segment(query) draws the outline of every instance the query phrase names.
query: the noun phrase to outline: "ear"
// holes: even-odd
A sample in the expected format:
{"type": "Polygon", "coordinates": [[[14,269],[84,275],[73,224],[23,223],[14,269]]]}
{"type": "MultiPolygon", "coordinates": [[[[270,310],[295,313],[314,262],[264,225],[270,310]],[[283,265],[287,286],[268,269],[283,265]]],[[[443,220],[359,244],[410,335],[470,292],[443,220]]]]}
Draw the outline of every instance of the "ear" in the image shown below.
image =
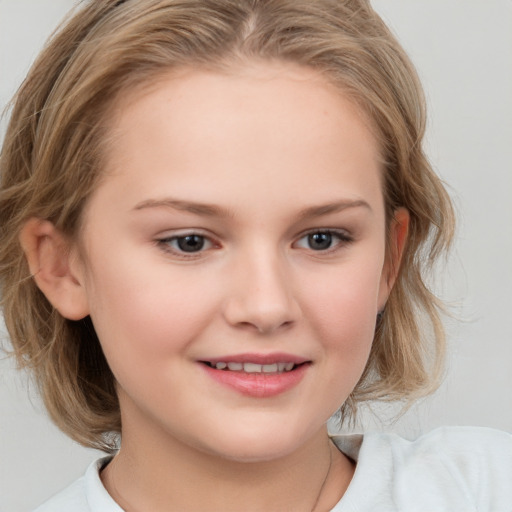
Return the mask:
{"type": "Polygon", "coordinates": [[[89,310],[86,291],[83,285],[83,270],[75,251],[72,251],[69,243],[64,235],[49,221],[33,218],[26,222],[20,233],[19,239],[29,266],[30,271],[37,285],[49,301],[59,312],[64,317],[71,320],[79,320],[89,315],[89,310]]]}
{"type": "Polygon", "coordinates": [[[379,302],[379,310],[383,309],[389,295],[398,275],[403,254],[407,239],[410,219],[409,211],[402,207],[395,210],[390,225],[388,236],[389,237],[387,245],[388,249],[382,275],[381,282],[379,302]]]}

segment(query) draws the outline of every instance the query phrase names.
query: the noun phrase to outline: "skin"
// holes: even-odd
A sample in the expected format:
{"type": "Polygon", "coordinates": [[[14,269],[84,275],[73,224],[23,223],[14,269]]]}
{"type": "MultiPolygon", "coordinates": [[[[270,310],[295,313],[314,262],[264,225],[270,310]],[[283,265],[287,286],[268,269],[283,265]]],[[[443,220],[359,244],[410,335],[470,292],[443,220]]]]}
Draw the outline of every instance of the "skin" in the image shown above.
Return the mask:
{"type": "Polygon", "coordinates": [[[48,222],[29,221],[21,239],[38,284],[63,315],[74,319],[90,314],[112,371],[117,379],[123,424],[121,452],[101,475],[108,492],[128,511],[147,510],[311,510],[323,485],[316,510],[328,510],[341,498],[353,475],[354,463],[329,444],[325,423],[352,392],[366,364],[372,342],[377,312],[384,306],[393,283],[407,229],[408,214],[400,209],[391,225],[392,254],[386,257],[384,205],[378,144],[366,119],[341,93],[313,71],[291,65],[256,63],[224,74],[191,69],[165,76],[143,94],[121,98],[112,121],[112,140],[104,178],[87,203],[80,246],[63,251],[64,240],[48,222]],[[272,397],[247,396],[210,378],[202,361],[244,353],[265,354],[288,353],[308,361],[302,380],[291,389],[272,397]],[[202,249],[191,253],[181,251],[178,242],[191,233],[199,235],[202,249]],[[327,248],[312,247],[308,234],[330,232],[331,240],[327,248]]]}

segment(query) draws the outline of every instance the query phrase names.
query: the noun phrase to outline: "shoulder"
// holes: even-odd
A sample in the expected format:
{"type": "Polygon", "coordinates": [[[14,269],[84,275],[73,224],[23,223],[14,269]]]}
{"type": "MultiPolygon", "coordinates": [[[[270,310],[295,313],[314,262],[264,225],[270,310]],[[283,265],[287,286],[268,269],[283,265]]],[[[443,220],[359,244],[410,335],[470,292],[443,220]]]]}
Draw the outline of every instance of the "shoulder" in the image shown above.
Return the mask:
{"type": "Polygon", "coordinates": [[[71,510],[75,512],[90,512],[87,502],[85,488],[85,477],[81,477],[68,487],[38,507],[34,512],[56,512],[68,510],[71,510]]]}
{"type": "Polygon", "coordinates": [[[478,459],[483,456],[486,461],[490,457],[498,456],[500,458],[507,453],[511,455],[512,445],[512,435],[506,432],[484,427],[440,427],[412,441],[403,438],[393,434],[387,434],[371,433],[364,436],[364,440],[369,443],[386,446],[395,450],[397,454],[417,454],[423,456],[436,455],[444,457],[448,455],[455,456],[461,456],[468,459],[478,459]]]}
{"type": "Polygon", "coordinates": [[[378,436],[373,441],[377,444],[383,444],[391,450],[394,467],[398,470],[403,468],[409,471],[417,467],[423,472],[432,471],[442,471],[461,476],[470,481],[483,476],[484,473],[512,473],[512,435],[504,432],[487,428],[463,427],[443,427],[435,430],[412,441],[407,441],[397,436],[390,435],[378,436]]]}
{"type": "Polygon", "coordinates": [[[433,431],[414,441],[405,441],[395,436],[390,436],[381,440],[391,451],[391,468],[395,478],[392,488],[396,501],[406,504],[413,488],[414,497],[421,503],[430,507],[457,507],[452,510],[508,512],[512,501],[512,436],[507,433],[485,428],[455,427],[445,427],[433,431]]]}
{"type": "Polygon", "coordinates": [[[89,467],[84,475],[68,487],[34,510],[34,512],[121,512],[123,511],[112,499],[102,484],[99,473],[101,469],[108,463],[111,457],[104,457],[92,463],[89,467]]]}
{"type": "Polygon", "coordinates": [[[447,503],[457,503],[458,510],[473,510],[494,512],[509,511],[512,497],[512,436],[507,433],[485,428],[458,427],[437,429],[413,442],[405,443],[389,440],[390,444],[393,448],[393,466],[397,476],[395,491],[397,496],[404,495],[403,489],[414,485],[417,500],[437,505],[441,495],[447,503]]]}
{"type": "Polygon", "coordinates": [[[413,441],[407,440],[393,434],[370,433],[359,439],[348,437],[354,455],[350,455],[344,448],[345,441],[335,440],[340,449],[357,460],[356,472],[346,500],[361,501],[364,486],[371,485],[374,491],[370,497],[367,490],[363,500],[369,504],[386,503],[390,510],[404,510],[418,512],[436,511],[465,512],[509,512],[512,499],[512,435],[494,429],[466,427],[447,427],[437,429],[413,441]]]}

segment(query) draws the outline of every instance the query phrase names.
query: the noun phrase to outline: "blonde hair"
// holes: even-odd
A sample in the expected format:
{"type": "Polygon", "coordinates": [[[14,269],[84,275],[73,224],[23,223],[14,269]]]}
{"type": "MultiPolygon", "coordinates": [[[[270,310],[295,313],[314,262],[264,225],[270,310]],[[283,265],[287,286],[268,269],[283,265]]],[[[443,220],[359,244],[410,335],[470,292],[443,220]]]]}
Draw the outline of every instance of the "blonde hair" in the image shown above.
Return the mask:
{"type": "Polygon", "coordinates": [[[424,283],[431,266],[449,244],[453,233],[453,213],[448,195],[426,159],[421,145],[425,127],[424,97],[413,67],[394,36],[366,0],[91,0],[61,27],[39,56],[16,97],[0,160],[0,282],[4,317],[18,363],[32,368],[50,416],[63,431],[81,444],[109,451],[114,447],[113,435],[122,429],[114,380],[89,317],[81,321],[66,320],[53,308],[32,280],[18,237],[25,222],[32,217],[47,219],[71,238],[78,238],[83,207],[101,175],[102,159],[108,139],[107,114],[115,99],[125,91],[150,83],[160,74],[182,66],[224,66],[236,61],[255,59],[289,61],[316,69],[353,99],[374,123],[385,164],[383,183],[388,222],[398,207],[405,207],[411,214],[409,233],[398,277],[382,319],[378,321],[373,346],[364,374],[341,410],[346,418],[356,411],[358,402],[373,400],[412,400],[433,390],[439,376],[444,354],[444,335],[440,317],[441,304],[424,283]]]}

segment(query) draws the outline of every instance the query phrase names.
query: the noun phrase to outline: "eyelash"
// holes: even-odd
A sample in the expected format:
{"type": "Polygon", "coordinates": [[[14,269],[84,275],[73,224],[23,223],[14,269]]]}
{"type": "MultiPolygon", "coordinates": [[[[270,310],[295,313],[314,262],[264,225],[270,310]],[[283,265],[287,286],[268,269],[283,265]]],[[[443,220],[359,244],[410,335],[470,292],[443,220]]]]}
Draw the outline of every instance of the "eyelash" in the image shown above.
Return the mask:
{"type": "Polygon", "coordinates": [[[348,234],[345,230],[327,229],[317,229],[304,233],[297,241],[294,245],[296,245],[302,240],[307,239],[315,235],[326,235],[331,238],[332,244],[327,248],[323,249],[315,250],[310,247],[304,247],[304,249],[309,249],[316,253],[325,254],[330,254],[353,242],[354,241],[353,237],[348,234]],[[337,243],[334,242],[334,239],[337,239],[337,243]]]}
{"type": "MultiPolygon", "coordinates": [[[[219,246],[208,236],[198,232],[191,231],[187,233],[162,238],[156,240],[157,245],[166,252],[184,259],[194,259],[199,257],[205,251],[219,246]],[[180,242],[193,237],[201,239],[201,245],[197,251],[187,251],[180,247],[180,242]],[[173,244],[178,245],[173,248],[173,244]]],[[[306,240],[306,244],[312,241],[308,238],[317,235],[328,236],[331,242],[328,248],[315,250],[311,247],[298,247],[320,254],[330,254],[355,241],[345,230],[325,229],[316,229],[302,234],[293,245],[297,247],[302,240],[306,240]],[[337,238],[337,243],[334,242],[337,238]]]]}
{"type": "Polygon", "coordinates": [[[162,238],[156,240],[157,245],[164,251],[172,255],[177,256],[183,259],[194,259],[200,257],[201,253],[218,245],[213,242],[211,238],[199,232],[192,231],[190,232],[162,238]],[[200,238],[203,243],[198,251],[184,251],[178,244],[182,241],[194,237],[200,238]],[[177,247],[171,247],[174,244],[178,245],[177,247]],[[205,250],[204,245],[208,245],[205,250]]]}

